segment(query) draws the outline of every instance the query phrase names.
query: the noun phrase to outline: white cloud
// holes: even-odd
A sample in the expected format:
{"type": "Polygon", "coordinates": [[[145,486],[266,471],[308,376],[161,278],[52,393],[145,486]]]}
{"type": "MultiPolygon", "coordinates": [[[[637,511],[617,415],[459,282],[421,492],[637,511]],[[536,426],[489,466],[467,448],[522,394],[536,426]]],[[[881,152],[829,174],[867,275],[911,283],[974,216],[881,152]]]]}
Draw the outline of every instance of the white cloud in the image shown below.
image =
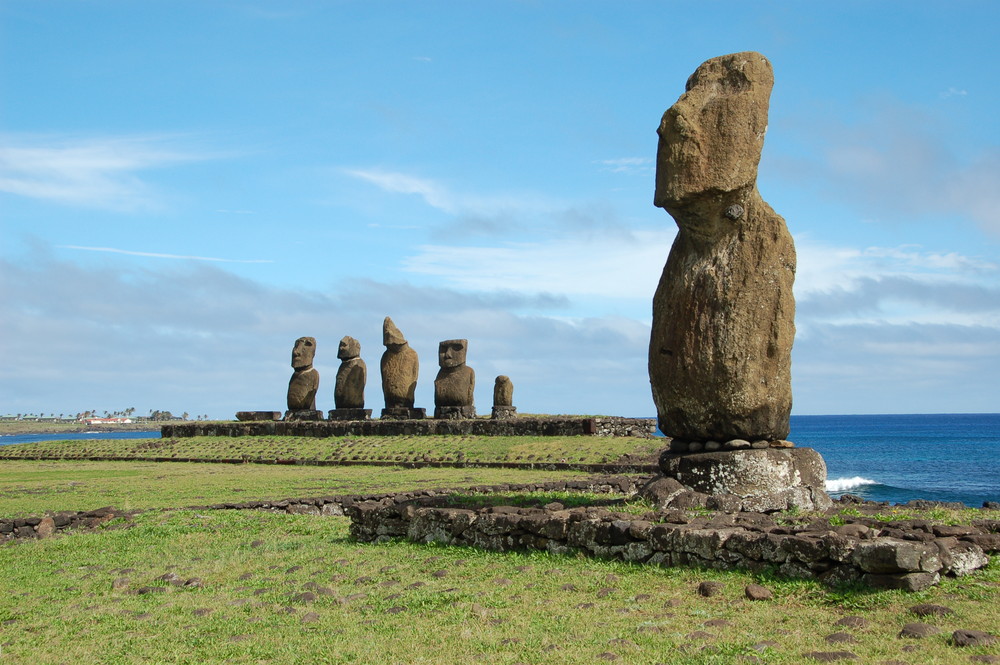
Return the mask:
{"type": "Polygon", "coordinates": [[[0,136],[0,191],[16,195],[53,201],[62,204],[116,210],[132,210],[156,207],[159,202],[155,190],[138,176],[138,172],[209,158],[209,155],[169,147],[170,140],[163,137],[120,137],[80,139],[18,137],[0,136]]]}
{"type": "Polygon", "coordinates": [[[68,245],[59,245],[58,248],[88,251],[103,252],[145,257],[171,259],[189,260],[215,262],[230,263],[273,263],[273,260],[265,259],[232,259],[207,257],[188,255],[179,255],[149,252],[135,251],[104,247],[92,247],[68,245]]]}
{"type": "Polygon", "coordinates": [[[545,293],[627,299],[651,300],[654,291],[675,234],[675,229],[666,227],[659,231],[636,231],[629,235],[607,234],[589,234],[578,237],[563,237],[551,242],[525,243],[506,243],[500,246],[470,247],[439,245],[425,245],[418,248],[419,252],[404,261],[404,268],[410,272],[439,277],[452,287],[471,290],[488,290],[503,288],[529,293],[545,293]]]}

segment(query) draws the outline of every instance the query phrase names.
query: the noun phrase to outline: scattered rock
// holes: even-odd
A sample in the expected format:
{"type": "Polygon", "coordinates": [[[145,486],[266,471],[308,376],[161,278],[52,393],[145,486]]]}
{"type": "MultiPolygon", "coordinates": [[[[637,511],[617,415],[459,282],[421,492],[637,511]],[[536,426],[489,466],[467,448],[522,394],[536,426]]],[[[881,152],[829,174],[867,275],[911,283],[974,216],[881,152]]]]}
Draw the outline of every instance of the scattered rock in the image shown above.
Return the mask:
{"type": "Polygon", "coordinates": [[[929,624],[917,622],[905,624],[898,636],[902,638],[913,638],[918,639],[933,635],[941,632],[940,628],[929,624]]]}
{"type": "Polygon", "coordinates": [[[804,657],[813,659],[822,662],[833,662],[843,660],[850,660],[857,659],[857,655],[848,651],[823,652],[815,651],[813,652],[808,652],[803,654],[804,657]]]}
{"type": "Polygon", "coordinates": [[[933,616],[943,616],[954,613],[952,609],[944,606],[933,604],[919,604],[910,608],[910,611],[920,617],[933,616]]]}
{"type": "Polygon", "coordinates": [[[130,579],[127,577],[120,577],[113,580],[112,585],[112,589],[118,591],[127,589],[130,583],[130,579]]]}
{"type": "Polygon", "coordinates": [[[209,608],[198,608],[193,611],[194,615],[199,617],[204,616],[211,614],[213,610],[209,608]]]}
{"type": "Polygon", "coordinates": [[[869,625],[869,621],[859,616],[846,616],[837,621],[834,625],[838,626],[856,628],[865,628],[869,625]]]}
{"type": "Polygon", "coordinates": [[[724,584],[720,582],[708,581],[704,581],[699,584],[697,591],[699,595],[706,597],[712,597],[721,594],[724,589],[724,584]]]}
{"type": "Polygon", "coordinates": [[[828,643],[832,644],[845,643],[857,643],[858,641],[852,634],[845,632],[836,632],[825,637],[824,640],[828,643]]]}
{"type": "Polygon", "coordinates": [[[310,591],[306,591],[292,596],[291,602],[296,603],[309,603],[315,601],[317,597],[315,593],[310,591]]]}
{"type": "Polygon", "coordinates": [[[701,625],[707,627],[727,627],[732,625],[729,621],[719,618],[721,619],[714,619],[706,621],[701,625]]]}
{"type": "Polygon", "coordinates": [[[318,622],[319,618],[319,614],[315,612],[308,612],[301,617],[300,622],[306,624],[318,622]]]}
{"type": "Polygon", "coordinates": [[[986,663],[995,664],[1000,663],[1000,656],[990,655],[974,655],[970,657],[970,661],[978,663],[986,663]]]}
{"type": "Polygon", "coordinates": [[[992,634],[981,631],[969,630],[957,630],[953,632],[951,640],[954,645],[959,647],[976,646],[984,646],[994,644],[998,638],[992,634]]]}
{"type": "Polygon", "coordinates": [[[763,641],[751,645],[751,649],[758,652],[763,652],[768,649],[776,649],[781,645],[777,642],[773,641],[763,641]]]}
{"type": "Polygon", "coordinates": [[[396,614],[404,612],[408,609],[402,606],[395,606],[387,609],[385,614],[396,614]]]}
{"type": "Polygon", "coordinates": [[[441,578],[445,577],[449,574],[447,569],[440,569],[433,572],[432,576],[436,578],[441,578]]]}
{"type": "Polygon", "coordinates": [[[748,584],[745,589],[745,594],[746,598],[752,601],[761,601],[773,599],[773,594],[770,590],[763,586],[755,584],[748,584]]]}

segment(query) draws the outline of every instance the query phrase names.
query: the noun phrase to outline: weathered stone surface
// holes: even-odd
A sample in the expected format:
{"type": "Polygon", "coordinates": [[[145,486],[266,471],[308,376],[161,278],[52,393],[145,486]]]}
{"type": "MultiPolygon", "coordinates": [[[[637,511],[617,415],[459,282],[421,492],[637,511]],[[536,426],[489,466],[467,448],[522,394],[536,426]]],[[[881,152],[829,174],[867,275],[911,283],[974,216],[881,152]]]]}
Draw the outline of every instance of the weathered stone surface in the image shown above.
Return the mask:
{"type": "Polygon", "coordinates": [[[316,347],[316,340],[312,337],[302,337],[297,339],[293,348],[291,363],[294,371],[289,383],[287,394],[287,405],[288,411],[307,411],[316,410],[316,395],[319,387],[320,377],[318,371],[313,368],[313,364],[316,347]]]}
{"type": "Polygon", "coordinates": [[[702,441],[783,439],[788,435],[791,404],[790,356],[794,333],[794,301],[792,291],[796,262],[793,242],[783,220],[762,199],[756,186],[757,168],[763,146],[773,74],[770,63],[760,53],[746,52],[717,57],[702,64],[687,81],[686,91],[664,115],[660,124],[654,204],[670,212],[679,228],[653,300],[653,318],[649,354],[649,374],[661,430],[669,436],[702,441]]]}
{"type": "Polygon", "coordinates": [[[976,646],[984,646],[991,645],[997,642],[998,638],[994,635],[983,631],[967,630],[957,630],[953,632],[951,640],[954,645],[959,647],[976,646]]]}
{"type": "Polygon", "coordinates": [[[241,411],[236,413],[237,420],[243,422],[268,421],[276,421],[281,419],[281,412],[273,411],[241,411]]]}
{"type": "Polygon", "coordinates": [[[747,599],[753,601],[758,601],[769,600],[773,598],[773,593],[767,588],[761,585],[755,584],[750,584],[745,587],[744,594],[747,599]]]}
{"type": "Polygon", "coordinates": [[[380,363],[382,386],[386,409],[403,408],[413,409],[414,405],[414,397],[419,371],[419,362],[417,354],[408,344],[405,338],[390,318],[386,317],[383,323],[383,343],[386,348],[380,363]]]}
{"type": "Polygon", "coordinates": [[[354,408],[340,408],[328,411],[327,418],[332,421],[350,421],[369,420],[372,413],[372,409],[354,408]]]}
{"type": "Polygon", "coordinates": [[[360,357],[360,342],[353,337],[345,336],[340,342],[338,350],[338,358],[342,361],[336,377],[335,392],[335,403],[336,409],[364,409],[364,393],[367,376],[367,370],[365,362],[360,357]]]}
{"type": "Polygon", "coordinates": [[[822,457],[811,448],[770,449],[750,449],[679,455],[669,451],[662,454],[659,463],[664,475],[675,478],[683,484],[697,491],[709,494],[732,494],[744,498],[743,510],[767,511],[784,509],[794,505],[806,510],[825,510],[833,505],[825,491],[826,468],[822,457]]]}
{"type": "Polygon", "coordinates": [[[474,402],[475,371],[466,365],[468,342],[464,339],[454,339],[440,342],[438,354],[440,369],[435,380],[435,418],[466,418],[475,417],[474,402]]]}
{"type": "Polygon", "coordinates": [[[40,520],[40,521],[35,527],[36,535],[41,539],[48,538],[54,535],[56,528],[54,519],[50,516],[46,516],[40,520]]]}
{"type": "Polygon", "coordinates": [[[941,632],[940,628],[929,624],[917,622],[912,622],[904,625],[898,636],[902,638],[911,638],[918,639],[937,634],[941,632]]]}
{"type": "Polygon", "coordinates": [[[656,476],[640,489],[639,496],[648,501],[658,508],[666,507],[672,500],[687,489],[684,485],[674,478],[663,476],[656,476]]]}
{"type": "Polygon", "coordinates": [[[513,384],[509,377],[504,375],[496,376],[493,395],[493,406],[500,406],[509,407],[513,405],[512,397],[513,395],[513,384]]]}

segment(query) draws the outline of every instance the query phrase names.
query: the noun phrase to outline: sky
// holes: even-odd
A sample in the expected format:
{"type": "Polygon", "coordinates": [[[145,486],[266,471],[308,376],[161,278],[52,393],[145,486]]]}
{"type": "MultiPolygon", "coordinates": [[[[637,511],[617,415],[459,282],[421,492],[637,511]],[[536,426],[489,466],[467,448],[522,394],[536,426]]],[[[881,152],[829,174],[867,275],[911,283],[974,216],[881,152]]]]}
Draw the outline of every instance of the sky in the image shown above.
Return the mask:
{"type": "Polygon", "coordinates": [[[3,0],[0,14],[0,414],[157,409],[231,419],[237,410],[284,410],[294,339],[317,337],[318,409],[332,409],[338,340],[348,335],[360,340],[368,372],[367,407],[380,411],[381,321],[390,315],[421,358],[416,405],[432,409],[439,340],[467,338],[479,413],[489,413],[495,376],[510,375],[521,413],[655,415],[646,371],[652,298],[677,227],[668,213],[652,205],[657,125],[699,63],[718,55],[754,49],[771,59],[776,78],[758,183],[761,195],[789,224],[798,252],[796,338],[793,354],[793,414],[998,412],[1000,356],[1000,103],[999,4],[991,0],[939,2],[506,1],[472,2],[193,0],[3,0]]]}

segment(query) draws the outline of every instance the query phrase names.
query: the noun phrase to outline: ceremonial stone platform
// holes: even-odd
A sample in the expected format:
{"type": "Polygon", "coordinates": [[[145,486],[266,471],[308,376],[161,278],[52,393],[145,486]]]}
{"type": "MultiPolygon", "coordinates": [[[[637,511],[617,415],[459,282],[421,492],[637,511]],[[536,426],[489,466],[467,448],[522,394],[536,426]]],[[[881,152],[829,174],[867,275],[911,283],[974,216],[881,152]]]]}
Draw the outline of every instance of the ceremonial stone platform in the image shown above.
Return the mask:
{"type": "Polygon", "coordinates": [[[335,421],[346,421],[369,420],[373,410],[361,408],[338,408],[327,412],[328,420],[335,421]]]}
{"type": "Polygon", "coordinates": [[[515,436],[624,436],[652,438],[656,429],[656,420],[613,417],[576,418],[539,418],[523,417],[504,420],[484,418],[452,420],[418,419],[410,420],[387,419],[347,421],[309,420],[291,421],[256,421],[217,423],[197,423],[170,424],[161,426],[161,438],[181,438],[199,436],[300,436],[323,437],[350,436],[439,435],[515,436]]]}
{"type": "Polygon", "coordinates": [[[666,451],[660,456],[659,465],[665,477],[676,481],[687,489],[713,496],[730,497],[738,502],[742,510],[765,511],[790,509],[794,506],[806,510],[826,510],[833,504],[825,490],[826,467],[821,455],[811,448],[768,447],[764,448],[681,454],[666,451]]]}

